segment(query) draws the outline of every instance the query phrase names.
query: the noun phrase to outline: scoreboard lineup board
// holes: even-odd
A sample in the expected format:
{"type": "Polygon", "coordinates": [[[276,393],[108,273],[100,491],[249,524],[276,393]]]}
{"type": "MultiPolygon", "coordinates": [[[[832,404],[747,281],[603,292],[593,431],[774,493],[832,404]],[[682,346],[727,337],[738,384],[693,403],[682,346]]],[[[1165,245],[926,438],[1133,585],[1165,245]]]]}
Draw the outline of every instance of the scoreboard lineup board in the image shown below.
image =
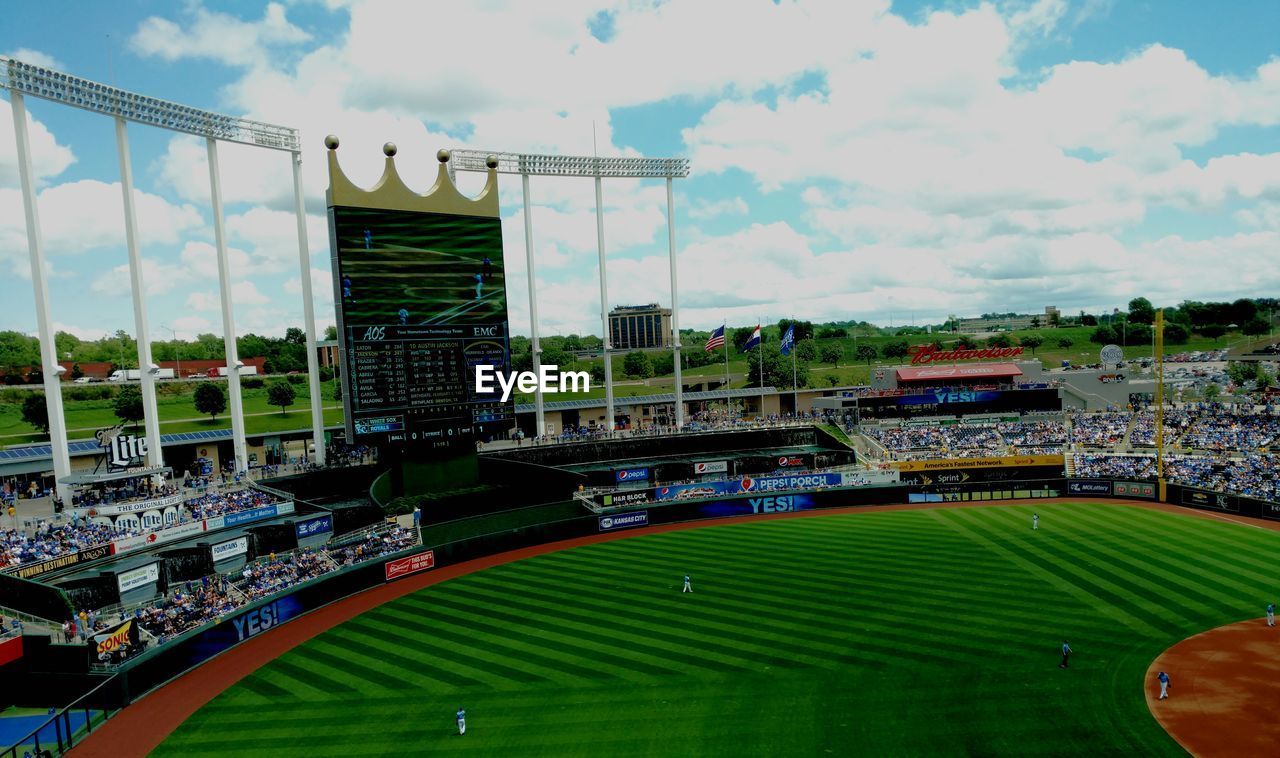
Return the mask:
{"type": "Polygon", "coordinates": [[[477,395],[474,390],[475,366],[491,365],[501,372],[509,369],[509,339],[499,220],[494,218],[340,207],[330,208],[334,275],[340,346],[344,359],[344,408],[349,439],[446,448],[510,427],[514,419],[513,401],[502,403],[498,394],[477,395]]]}

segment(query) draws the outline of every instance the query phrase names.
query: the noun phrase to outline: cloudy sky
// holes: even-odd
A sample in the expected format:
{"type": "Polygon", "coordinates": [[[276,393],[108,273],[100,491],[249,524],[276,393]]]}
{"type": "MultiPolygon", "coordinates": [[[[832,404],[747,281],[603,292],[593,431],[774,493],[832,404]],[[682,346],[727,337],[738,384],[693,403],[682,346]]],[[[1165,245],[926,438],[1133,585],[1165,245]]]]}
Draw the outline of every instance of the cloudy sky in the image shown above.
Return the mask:
{"type": "MultiPolygon", "coordinates": [[[[697,327],[787,317],[926,323],[985,311],[1110,308],[1140,294],[1159,302],[1280,295],[1280,4],[1272,0],[1218,4],[1186,0],[1016,0],[992,3],[951,2],[694,0],[425,3],[416,0],[87,4],[53,0],[19,5],[0,27],[0,53],[177,102],[296,127],[302,131],[312,265],[320,327],[333,322],[324,201],[324,134],[339,134],[344,167],[357,182],[372,183],[381,169],[380,144],[393,139],[407,183],[424,191],[433,180],[436,149],[453,146],[551,153],[690,157],[693,174],[675,185],[683,326],[697,327]]],[[[112,121],[28,98],[42,225],[57,327],[86,336],[133,327],[112,121]]],[[[149,309],[156,339],[221,331],[205,149],[197,139],[134,125],[130,128],[149,309]]],[[[221,153],[238,331],[277,334],[303,320],[288,157],[228,145],[221,153]]],[[[593,183],[533,178],[532,189],[540,316],[547,333],[600,332],[593,183]]],[[[604,194],[611,305],[669,300],[663,184],[613,181],[604,194]]],[[[0,329],[36,329],[9,104],[0,99],[0,329]]],[[[519,182],[506,176],[501,195],[513,330],[529,330],[519,182]]],[[[478,192],[481,177],[471,175],[462,189],[478,192]]]]}

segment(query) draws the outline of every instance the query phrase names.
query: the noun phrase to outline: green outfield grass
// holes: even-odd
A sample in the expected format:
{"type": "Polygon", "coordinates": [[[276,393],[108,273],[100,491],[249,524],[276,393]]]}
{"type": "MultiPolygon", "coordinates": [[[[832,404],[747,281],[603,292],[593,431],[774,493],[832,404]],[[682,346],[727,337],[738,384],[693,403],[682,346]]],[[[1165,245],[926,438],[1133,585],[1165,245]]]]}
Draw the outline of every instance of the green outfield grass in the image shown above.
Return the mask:
{"type": "Polygon", "coordinates": [[[1181,755],[1147,711],[1142,694],[1144,670],[1157,654],[1183,637],[1259,614],[1276,585],[1280,533],[1123,506],[1039,504],[1041,530],[1030,531],[1031,506],[960,508],[843,515],[716,526],[577,548],[486,570],[403,597],[325,633],[252,674],[199,711],[161,746],[156,755],[413,755],[447,753],[483,755],[1181,755]],[[1076,651],[1070,670],[1058,669],[1058,647],[1066,637],[1076,651]],[[468,734],[456,736],[452,714],[460,705],[468,711],[468,734]],[[696,593],[680,594],[680,577],[688,571],[696,593]]]}

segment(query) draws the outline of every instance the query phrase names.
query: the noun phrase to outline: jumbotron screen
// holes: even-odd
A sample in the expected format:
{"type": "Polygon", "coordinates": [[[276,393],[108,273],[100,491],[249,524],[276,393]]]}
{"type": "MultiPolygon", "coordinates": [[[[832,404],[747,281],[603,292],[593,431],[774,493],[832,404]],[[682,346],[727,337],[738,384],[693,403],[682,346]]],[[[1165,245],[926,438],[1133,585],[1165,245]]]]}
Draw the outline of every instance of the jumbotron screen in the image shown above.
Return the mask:
{"type": "Polygon", "coordinates": [[[344,369],[344,404],[348,436],[357,440],[447,447],[475,440],[475,435],[509,427],[515,414],[513,402],[502,403],[495,395],[477,396],[474,390],[474,366],[486,363],[505,373],[509,366],[508,316],[499,218],[332,206],[330,222],[338,329],[344,369]]]}

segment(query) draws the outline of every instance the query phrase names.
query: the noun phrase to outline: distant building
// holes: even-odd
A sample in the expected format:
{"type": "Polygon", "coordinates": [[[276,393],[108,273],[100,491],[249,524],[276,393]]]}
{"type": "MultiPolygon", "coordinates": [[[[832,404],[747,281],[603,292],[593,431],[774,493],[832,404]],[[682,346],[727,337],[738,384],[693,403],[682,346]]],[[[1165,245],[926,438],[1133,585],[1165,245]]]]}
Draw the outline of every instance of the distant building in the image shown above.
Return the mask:
{"type": "Polygon", "coordinates": [[[332,369],[336,372],[339,368],[339,349],[337,339],[331,340],[317,340],[316,345],[319,364],[322,367],[327,367],[332,369]]]}
{"type": "Polygon", "coordinates": [[[1059,319],[1061,314],[1058,308],[1054,306],[1046,306],[1043,314],[1009,316],[996,318],[975,318],[959,319],[957,323],[957,332],[970,334],[997,331],[1025,330],[1048,327],[1059,319]]]}
{"type": "Polygon", "coordinates": [[[661,308],[656,302],[648,305],[632,306],[618,306],[609,313],[610,340],[612,348],[617,350],[626,349],[662,348],[671,346],[671,309],[661,308]]]}

